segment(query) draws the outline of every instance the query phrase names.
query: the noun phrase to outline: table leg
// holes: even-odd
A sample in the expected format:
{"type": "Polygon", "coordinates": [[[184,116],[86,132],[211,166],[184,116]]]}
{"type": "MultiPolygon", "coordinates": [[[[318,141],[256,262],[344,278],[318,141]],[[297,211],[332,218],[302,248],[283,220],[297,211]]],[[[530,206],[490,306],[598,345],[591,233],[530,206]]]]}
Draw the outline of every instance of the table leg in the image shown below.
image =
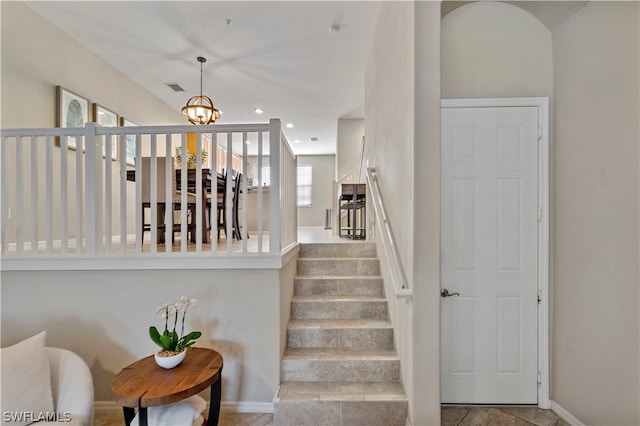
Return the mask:
{"type": "Polygon", "coordinates": [[[146,407],[140,407],[138,411],[139,420],[138,425],[141,426],[148,426],[147,409],[146,407]]]}
{"type": "Polygon", "coordinates": [[[135,412],[134,408],[128,407],[123,407],[123,411],[124,415],[125,425],[128,426],[130,425],[135,416],[135,412]]]}
{"type": "Polygon", "coordinates": [[[221,384],[222,380],[221,375],[218,380],[214,383],[213,383],[211,387],[210,404],[207,422],[207,426],[216,426],[218,425],[221,401],[221,384]]]}

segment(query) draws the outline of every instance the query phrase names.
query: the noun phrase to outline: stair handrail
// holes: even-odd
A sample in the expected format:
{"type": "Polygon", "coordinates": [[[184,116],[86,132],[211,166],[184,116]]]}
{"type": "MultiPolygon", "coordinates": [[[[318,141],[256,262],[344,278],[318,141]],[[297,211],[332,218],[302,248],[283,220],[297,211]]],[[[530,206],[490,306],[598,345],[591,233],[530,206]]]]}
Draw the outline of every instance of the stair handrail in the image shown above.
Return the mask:
{"type": "Polygon", "coordinates": [[[367,173],[366,178],[371,194],[376,215],[382,222],[384,246],[391,248],[391,261],[390,267],[392,278],[392,286],[397,299],[412,299],[412,291],[409,287],[405,272],[400,258],[391,225],[385,210],[379,187],[375,168],[371,167],[367,167],[367,173]]]}

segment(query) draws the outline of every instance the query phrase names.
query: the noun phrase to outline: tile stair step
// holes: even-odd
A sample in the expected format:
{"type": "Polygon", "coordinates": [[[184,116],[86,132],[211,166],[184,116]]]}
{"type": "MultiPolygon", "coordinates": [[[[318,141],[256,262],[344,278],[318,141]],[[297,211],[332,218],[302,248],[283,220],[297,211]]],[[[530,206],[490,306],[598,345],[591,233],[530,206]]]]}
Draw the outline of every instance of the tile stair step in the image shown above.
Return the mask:
{"type": "Polygon", "coordinates": [[[378,426],[405,426],[407,421],[408,401],[402,385],[398,382],[380,383],[313,382],[283,382],[278,389],[274,401],[274,423],[280,426],[319,425],[330,425],[359,426],[365,425],[378,426]]]}
{"type": "Polygon", "coordinates": [[[406,426],[408,413],[408,400],[378,400],[350,401],[329,399],[325,400],[303,399],[298,400],[290,399],[276,399],[274,401],[274,424],[280,426],[321,426],[406,426]]]}
{"type": "Polygon", "coordinates": [[[348,276],[337,276],[315,275],[313,276],[296,276],[294,279],[294,293],[297,295],[374,295],[384,296],[384,292],[383,277],[374,275],[358,277],[348,276]]]}
{"type": "Polygon", "coordinates": [[[297,263],[297,276],[319,275],[326,276],[372,276],[370,275],[380,276],[380,271],[379,260],[376,258],[298,258],[297,263]]]}
{"type": "Polygon", "coordinates": [[[373,382],[352,383],[346,382],[282,382],[275,396],[281,400],[316,400],[359,401],[402,400],[407,401],[407,397],[402,384],[398,382],[377,383],[373,382]]]}
{"type": "Polygon", "coordinates": [[[388,305],[386,299],[375,296],[338,296],[325,295],[321,296],[293,296],[291,304],[291,319],[377,319],[381,320],[388,319],[388,305]]]}
{"type": "Polygon", "coordinates": [[[301,244],[301,248],[299,256],[305,258],[318,258],[339,257],[346,258],[351,257],[368,258],[372,258],[377,256],[375,243],[354,242],[348,243],[340,243],[328,244],[324,243],[308,244],[301,244]]]}
{"type": "Polygon", "coordinates": [[[302,244],[298,260],[298,271],[294,281],[294,295],[291,305],[291,317],[287,330],[287,348],[282,360],[281,384],[274,398],[274,424],[281,426],[293,425],[392,426],[406,426],[409,403],[400,380],[400,361],[393,347],[393,328],[388,318],[388,310],[375,243],[354,242],[331,244],[302,244]]]}
{"type": "Polygon", "coordinates": [[[282,360],[281,382],[400,382],[400,361],[394,350],[358,350],[318,348],[287,348],[282,360]]]}
{"type": "Polygon", "coordinates": [[[308,347],[315,348],[337,348],[360,349],[393,349],[393,328],[391,322],[384,320],[290,320],[287,330],[287,347],[292,348],[308,347]]]}

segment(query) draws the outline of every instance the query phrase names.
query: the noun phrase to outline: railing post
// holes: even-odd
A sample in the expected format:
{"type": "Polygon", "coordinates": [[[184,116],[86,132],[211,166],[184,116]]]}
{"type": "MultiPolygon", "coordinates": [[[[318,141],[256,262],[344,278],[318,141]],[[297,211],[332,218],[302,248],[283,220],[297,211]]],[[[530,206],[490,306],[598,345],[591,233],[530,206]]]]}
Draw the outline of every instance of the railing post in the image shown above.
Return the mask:
{"type": "Polygon", "coordinates": [[[102,237],[101,229],[103,222],[102,199],[103,199],[102,184],[102,175],[101,146],[99,146],[99,138],[96,137],[96,124],[90,122],[85,124],[85,166],[84,170],[85,176],[85,194],[84,198],[85,204],[85,244],[86,254],[95,256],[100,251],[99,247],[102,237]]]}
{"type": "Polygon", "coordinates": [[[281,173],[280,157],[281,121],[278,119],[271,119],[269,123],[269,142],[270,148],[269,152],[270,170],[270,189],[269,224],[269,252],[273,255],[280,254],[281,249],[280,244],[281,233],[280,230],[280,201],[282,196],[280,183],[281,173]]]}

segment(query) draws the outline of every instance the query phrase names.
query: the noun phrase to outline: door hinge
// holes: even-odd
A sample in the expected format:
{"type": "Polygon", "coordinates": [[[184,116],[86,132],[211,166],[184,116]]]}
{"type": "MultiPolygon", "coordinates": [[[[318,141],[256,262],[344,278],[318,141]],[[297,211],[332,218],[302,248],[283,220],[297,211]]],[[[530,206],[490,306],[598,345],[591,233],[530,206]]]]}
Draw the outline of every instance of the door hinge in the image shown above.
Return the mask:
{"type": "Polygon", "coordinates": [[[540,304],[541,304],[542,300],[542,294],[540,289],[538,289],[537,294],[537,303],[540,304]]]}
{"type": "Polygon", "coordinates": [[[538,126],[538,133],[537,135],[538,141],[542,140],[543,131],[542,126],[538,126]]]}
{"type": "Polygon", "coordinates": [[[537,222],[541,222],[542,220],[542,209],[543,208],[539,207],[537,209],[537,222]]]}
{"type": "Polygon", "coordinates": [[[540,371],[538,369],[537,374],[537,385],[540,386],[542,385],[542,376],[540,371]]]}

